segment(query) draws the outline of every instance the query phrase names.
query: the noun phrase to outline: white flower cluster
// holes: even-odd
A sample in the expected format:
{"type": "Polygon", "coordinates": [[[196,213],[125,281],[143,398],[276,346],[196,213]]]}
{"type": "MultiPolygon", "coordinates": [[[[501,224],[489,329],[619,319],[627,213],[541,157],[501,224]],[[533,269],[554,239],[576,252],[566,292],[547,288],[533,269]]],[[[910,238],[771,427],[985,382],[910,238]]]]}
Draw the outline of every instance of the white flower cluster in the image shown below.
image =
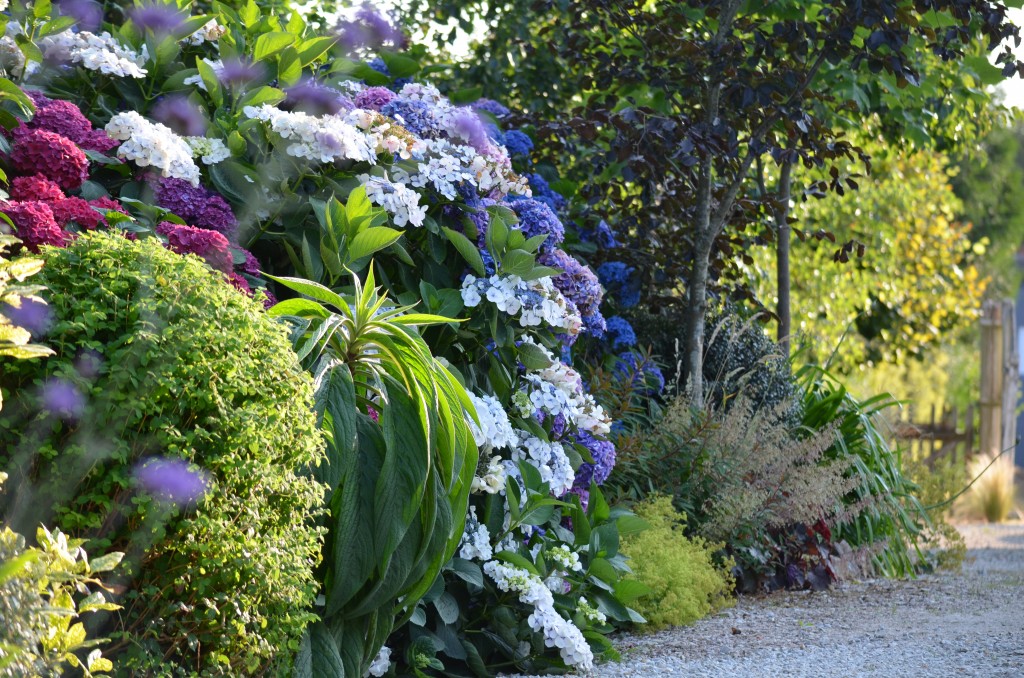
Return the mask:
{"type": "Polygon", "coordinates": [[[556,610],[552,593],[540,578],[522,569],[507,565],[497,561],[489,561],[482,566],[486,574],[494,580],[499,589],[505,592],[516,592],[521,603],[532,605],[534,610],[526,620],[532,629],[543,633],[545,646],[558,648],[561,656],[566,665],[576,667],[583,671],[591,671],[593,667],[593,654],[581,631],[569,621],[563,618],[556,610]]]}
{"type": "Polygon", "coordinates": [[[390,119],[378,113],[361,109],[354,109],[346,115],[346,120],[360,129],[367,135],[378,154],[387,153],[405,160],[409,160],[415,156],[421,157],[427,148],[426,142],[412,135],[412,133],[397,125],[390,119]]]}
{"type": "Polygon", "coordinates": [[[410,189],[403,183],[390,181],[386,177],[378,177],[364,174],[356,177],[366,190],[367,198],[374,204],[382,207],[392,215],[394,225],[400,227],[410,224],[414,226],[423,226],[428,206],[419,204],[420,194],[410,189]]]}
{"type": "Polygon", "coordinates": [[[477,446],[486,451],[515,446],[518,441],[518,437],[510,422],[506,413],[497,398],[491,395],[478,396],[470,392],[466,393],[474,406],[479,420],[479,426],[471,419],[467,420],[477,446]]]}
{"type": "MultiPolygon", "coordinates": [[[[555,357],[546,349],[527,337],[523,340],[531,342],[542,351],[550,363],[548,367],[525,374],[524,380],[528,386],[526,392],[531,406],[536,409],[540,409],[553,416],[562,415],[580,429],[598,437],[606,437],[610,432],[611,420],[603,409],[583,387],[582,379],[578,373],[555,357]]],[[[521,397],[514,400],[524,416],[529,416],[530,412],[523,412],[527,405],[521,397]]]]}
{"type": "Polygon", "coordinates": [[[577,553],[572,551],[569,547],[563,544],[548,550],[546,554],[548,558],[565,570],[579,572],[583,569],[577,553]]]}
{"type": "Polygon", "coordinates": [[[218,24],[215,19],[211,19],[201,28],[183,41],[187,44],[197,46],[205,42],[214,42],[227,33],[227,28],[218,24]]]}
{"type": "Polygon", "coordinates": [[[299,111],[285,112],[267,103],[258,107],[247,106],[243,111],[246,117],[267,123],[274,134],[291,143],[285,148],[288,155],[325,163],[341,160],[376,162],[376,152],[368,137],[353,125],[338,116],[317,117],[299,111]]]}
{"type": "MultiPolygon", "coordinates": [[[[500,456],[495,455],[490,457],[482,474],[475,475],[470,488],[472,493],[480,493],[495,494],[503,490],[505,486],[505,470],[500,456]]],[[[481,466],[485,458],[481,456],[481,466]]]]}
{"type": "Polygon", "coordinates": [[[493,550],[491,544],[491,537],[487,527],[479,522],[476,515],[476,508],[471,506],[467,518],[464,533],[460,546],[459,557],[468,560],[488,561],[493,557],[493,550]]]}
{"type": "Polygon", "coordinates": [[[483,155],[478,153],[473,147],[443,139],[431,139],[426,141],[422,157],[418,157],[417,173],[408,174],[407,181],[417,187],[431,186],[440,194],[451,200],[457,197],[456,186],[464,181],[476,186],[481,193],[488,194],[497,193],[499,197],[513,193],[530,195],[530,189],[526,179],[515,174],[505,151],[492,145],[493,152],[483,155]]]}
{"type": "Polygon", "coordinates": [[[379,678],[385,675],[390,667],[390,663],[391,649],[385,646],[383,646],[364,674],[364,678],[371,676],[375,678],[379,678]]]}
{"type": "Polygon", "coordinates": [[[407,83],[398,94],[404,99],[423,101],[436,106],[440,104],[446,105],[450,105],[448,101],[434,85],[427,83],[407,83]]]}
{"type": "Polygon", "coordinates": [[[607,622],[607,618],[605,614],[589,603],[586,599],[581,597],[577,604],[577,609],[590,623],[603,624],[607,622]]]}
{"type": "Polygon", "coordinates": [[[538,470],[542,480],[550,485],[551,491],[555,496],[562,496],[572,487],[575,477],[570,461],[562,446],[556,442],[548,442],[534,436],[524,435],[521,439],[519,444],[512,452],[512,462],[506,462],[506,473],[510,472],[508,466],[514,467],[514,462],[525,460],[538,470]]]}
{"type": "Polygon", "coordinates": [[[122,45],[107,32],[97,35],[87,31],[74,32],[69,29],[42,39],[38,44],[45,58],[65,62],[80,64],[86,69],[120,77],[144,78],[147,74],[144,64],[148,59],[148,50],[144,45],[140,54],[122,45]]]}
{"type": "Polygon", "coordinates": [[[123,142],[118,149],[118,156],[123,159],[133,161],[141,167],[151,166],[161,171],[162,176],[178,178],[191,182],[193,186],[198,186],[200,178],[200,170],[193,160],[191,149],[184,139],[165,126],[148,120],[135,111],[124,111],[113,116],[104,129],[110,137],[123,142]]]}
{"type": "Polygon", "coordinates": [[[522,327],[539,326],[542,322],[571,336],[577,335],[582,327],[582,321],[578,312],[571,308],[563,295],[554,285],[550,276],[526,282],[516,275],[508,276],[494,275],[488,278],[476,278],[469,274],[462,283],[461,292],[464,304],[468,307],[474,307],[480,304],[484,296],[501,311],[514,317],[518,315],[522,327]]]}
{"type": "Polygon", "coordinates": [[[183,138],[191,150],[193,158],[200,157],[203,163],[209,165],[216,164],[231,157],[231,153],[227,146],[221,139],[198,136],[188,136],[183,138]]]}

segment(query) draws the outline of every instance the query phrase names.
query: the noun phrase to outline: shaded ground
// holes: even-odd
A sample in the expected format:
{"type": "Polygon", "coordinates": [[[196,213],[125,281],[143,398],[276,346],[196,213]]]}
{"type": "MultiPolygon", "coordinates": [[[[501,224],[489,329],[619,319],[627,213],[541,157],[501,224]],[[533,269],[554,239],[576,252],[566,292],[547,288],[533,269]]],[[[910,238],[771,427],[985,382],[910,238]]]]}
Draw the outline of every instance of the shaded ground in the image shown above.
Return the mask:
{"type": "Polygon", "coordinates": [[[763,597],[742,597],[734,608],[689,627],[666,630],[655,634],[620,638],[617,644],[623,655],[622,663],[599,666],[599,677],[721,676],[786,678],[829,676],[938,677],[973,676],[1016,678],[1024,676],[1024,522],[1000,525],[960,525],[968,546],[968,557],[961,574],[946,573],[907,581],[877,580],[849,583],[826,593],[786,593],[763,597]]]}

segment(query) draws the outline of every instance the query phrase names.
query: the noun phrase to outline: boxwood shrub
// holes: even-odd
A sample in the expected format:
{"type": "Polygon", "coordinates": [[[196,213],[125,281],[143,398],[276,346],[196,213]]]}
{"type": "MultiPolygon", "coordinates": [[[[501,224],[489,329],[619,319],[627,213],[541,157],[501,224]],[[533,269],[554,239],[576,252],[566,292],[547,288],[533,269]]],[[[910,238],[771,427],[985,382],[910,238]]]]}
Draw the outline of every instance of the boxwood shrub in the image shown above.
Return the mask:
{"type": "Polygon", "coordinates": [[[49,249],[39,283],[48,286],[53,325],[45,340],[57,353],[46,360],[5,364],[0,379],[7,401],[0,415],[0,466],[11,472],[10,491],[0,507],[14,525],[29,528],[52,518],[66,533],[91,539],[91,548],[126,551],[129,575],[123,583],[123,613],[108,619],[103,632],[114,640],[106,651],[126,675],[274,675],[286,672],[317,593],[312,572],[319,559],[321,536],[316,524],[325,489],[302,472],[321,459],[323,443],[315,423],[311,380],[299,365],[283,328],[263,313],[261,304],[237,292],[199,258],[167,252],[155,238],[135,242],[113,232],[82,235],[66,249],[49,249]],[[139,472],[155,459],[164,469],[139,472]]]}

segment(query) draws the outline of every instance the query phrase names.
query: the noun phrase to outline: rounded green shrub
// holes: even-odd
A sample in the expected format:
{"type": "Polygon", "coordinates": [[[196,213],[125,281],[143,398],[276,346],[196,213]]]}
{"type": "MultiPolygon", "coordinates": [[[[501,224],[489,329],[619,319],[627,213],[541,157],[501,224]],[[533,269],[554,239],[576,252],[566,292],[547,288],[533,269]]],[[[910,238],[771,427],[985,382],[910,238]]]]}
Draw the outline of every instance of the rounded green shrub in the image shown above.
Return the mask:
{"type": "Polygon", "coordinates": [[[720,608],[730,605],[733,582],[725,567],[715,565],[712,554],[722,546],[710,544],[699,537],[689,538],[684,535],[686,517],[673,507],[671,499],[664,495],[652,495],[634,507],[635,513],[649,523],[650,529],[622,537],[621,551],[627,555],[636,579],[650,589],[650,593],[637,599],[632,605],[649,622],[644,630],[689,624],[720,608]]]}
{"type": "Polygon", "coordinates": [[[53,322],[46,340],[56,353],[47,360],[5,364],[0,379],[7,401],[0,415],[0,467],[11,472],[10,492],[0,506],[15,528],[53,521],[73,536],[91,538],[91,548],[125,550],[129,576],[123,582],[122,613],[107,620],[108,654],[126,675],[274,675],[286,673],[317,593],[313,572],[320,558],[321,532],[316,525],[325,489],[303,472],[321,460],[323,444],[315,421],[311,379],[300,367],[284,329],[265,315],[260,304],[236,291],[197,257],[172,254],[153,238],[135,242],[113,233],[82,235],[67,249],[49,249],[39,283],[49,287],[53,322]]]}

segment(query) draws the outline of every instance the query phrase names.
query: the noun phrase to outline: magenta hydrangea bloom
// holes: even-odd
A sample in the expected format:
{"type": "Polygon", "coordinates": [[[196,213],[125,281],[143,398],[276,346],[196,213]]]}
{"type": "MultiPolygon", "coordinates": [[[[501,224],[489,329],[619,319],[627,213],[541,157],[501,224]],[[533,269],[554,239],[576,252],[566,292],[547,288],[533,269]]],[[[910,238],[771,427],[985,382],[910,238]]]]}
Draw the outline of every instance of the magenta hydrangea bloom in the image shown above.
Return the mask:
{"type": "Polygon", "coordinates": [[[167,247],[178,254],[194,254],[204,258],[211,267],[226,274],[232,274],[232,257],[229,244],[226,238],[218,232],[185,225],[180,225],[169,222],[161,222],[156,228],[157,233],[167,238],[167,247]]]}
{"type": "Polygon", "coordinates": [[[10,183],[10,195],[12,199],[19,201],[36,201],[49,202],[59,200],[63,200],[66,196],[57,184],[41,175],[37,175],[13,178],[10,183]]]}
{"type": "Polygon", "coordinates": [[[70,197],[48,203],[54,215],[55,220],[60,226],[65,227],[72,222],[85,229],[90,230],[96,229],[102,223],[106,224],[103,216],[87,201],[78,197],[70,197]]]}
{"type": "Polygon", "coordinates": [[[253,297],[253,292],[246,279],[238,273],[233,272],[228,274],[228,282],[234,287],[248,296],[253,297]]]}
{"type": "Polygon", "coordinates": [[[372,110],[380,112],[381,108],[394,100],[398,96],[388,88],[376,86],[378,87],[369,87],[356,94],[355,101],[355,107],[363,109],[372,110]]]}
{"type": "Polygon", "coordinates": [[[52,210],[46,203],[38,201],[26,201],[12,202],[0,202],[0,211],[8,216],[14,224],[14,235],[20,239],[26,248],[33,252],[38,252],[40,247],[44,245],[51,245],[63,247],[66,243],[68,236],[56,223],[52,210]]]}
{"type": "Polygon", "coordinates": [[[76,105],[68,101],[54,100],[38,106],[36,113],[27,126],[32,129],[40,129],[62,135],[84,149],[105,153],[117,147],[119,142],[111,138],[102,130],[95,130],[90,122],[76,105]]]}
{"type": "Polygon", "coordinates": [[[135,477],[144,490],[161,499],[182,505],[198,501],[209,490],[209,481],[206,473],[190,467],[187,461],[180,459],[168,459],[156,458],[141,464],[135,471],[135,477]]]}
{"type": "Polygon", "coordinates": [[[259,262],[251,252],[243,249],[242,251],[246,260],[244,262],[240,267],[242,271],[252,276],[257,276],[260,274],[261,266],[259,262]]]}
{"type": "Polygon", "coordinates": [[[218,194],[202,186],[193,186],[190,182],[175,178],[161,178],[156,186],[155,192],[158,205],[167,209],[188,223],[200,228],[215,231],[223,235],[229,240],[233,241],[236,233],[237,220],[227,202],[218,194]]]}
{"type": "Polygon", "coordinates": [[[54,182],[64,190],[74,190],[80,187],[88,175],[88,161],[82,150],[71,140],[59,134],[40,129],[31,129],[16,134],[10,156],[11,164],[18,173],[24,175],[40,174],[54,182]]]}

